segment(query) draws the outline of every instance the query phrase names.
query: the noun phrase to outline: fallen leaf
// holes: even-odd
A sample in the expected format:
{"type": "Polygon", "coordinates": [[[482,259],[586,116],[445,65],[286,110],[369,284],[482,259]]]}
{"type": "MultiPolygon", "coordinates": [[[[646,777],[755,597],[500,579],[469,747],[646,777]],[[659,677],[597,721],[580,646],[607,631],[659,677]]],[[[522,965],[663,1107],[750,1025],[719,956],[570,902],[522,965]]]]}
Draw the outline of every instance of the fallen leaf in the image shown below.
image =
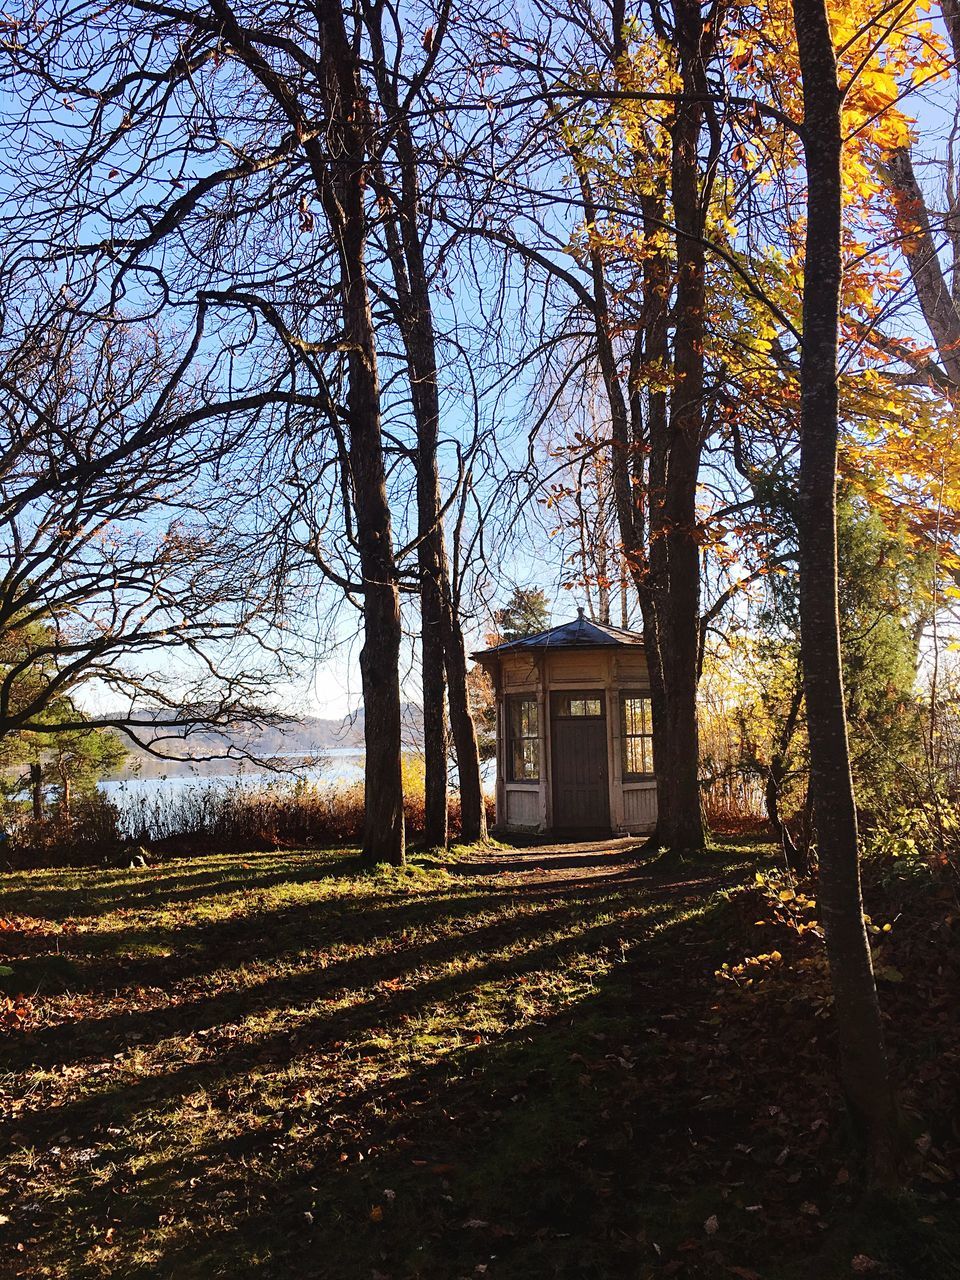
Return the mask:
{"type": "Polygon", "coordinates": [[[719,1224],[717,1215],[711,1215],[704,1223],[704,1230],[709,1235],[715,1235],[719,1229],[719,1224]]]}

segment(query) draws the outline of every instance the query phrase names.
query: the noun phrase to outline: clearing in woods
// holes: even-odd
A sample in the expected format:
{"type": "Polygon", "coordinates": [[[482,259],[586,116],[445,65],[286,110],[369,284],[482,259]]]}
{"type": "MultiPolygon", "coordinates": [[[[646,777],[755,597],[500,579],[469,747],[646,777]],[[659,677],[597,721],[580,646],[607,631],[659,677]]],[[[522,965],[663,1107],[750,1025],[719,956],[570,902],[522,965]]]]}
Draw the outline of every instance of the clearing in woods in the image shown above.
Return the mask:
{"type": "Polygon", "coordinates": [[[895,980],[883,990],[897,1069],[917,1110],[917,1193],[878,1210],[859,1186],[836,1084],[827,990],[811,901],[785,902],[756,876],[775,867],[770,847],[742,842],[687,863],[654,858],[626,842],[464,854],[365,877],[343,851],[210,856],[135,869],[17,873],[0,876],[9,990],[4,1029],[0,1274],[80,1280],[86,1277],[433,1280],[461,1277],[703,1277],[823,1280],[860,1274],[933,1280],[960,1275],[954,1108],[960,1060],[956,1022],[957,951],[936,938],[933,888],[917,897],[911,920],[882,938],[886,968],[912,990],[905,1001],[895,980]]]}

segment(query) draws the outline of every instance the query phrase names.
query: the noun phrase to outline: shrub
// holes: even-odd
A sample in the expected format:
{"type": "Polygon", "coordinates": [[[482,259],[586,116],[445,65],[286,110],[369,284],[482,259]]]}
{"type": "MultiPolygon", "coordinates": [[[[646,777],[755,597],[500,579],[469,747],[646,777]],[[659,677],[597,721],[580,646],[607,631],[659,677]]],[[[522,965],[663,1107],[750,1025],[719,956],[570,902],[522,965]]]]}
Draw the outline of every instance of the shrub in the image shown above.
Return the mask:
{"type": "Polygon", "coordinates": [[[121,813],[117,806],[97,791],[77,797],[69,816],[58,815],[40,823],[19,813],[9,820],[7,840],[0,855],[8,864],[19,868],[104,862],[114,860],[123,848],[124,835],[121,829],[121,813]]]}

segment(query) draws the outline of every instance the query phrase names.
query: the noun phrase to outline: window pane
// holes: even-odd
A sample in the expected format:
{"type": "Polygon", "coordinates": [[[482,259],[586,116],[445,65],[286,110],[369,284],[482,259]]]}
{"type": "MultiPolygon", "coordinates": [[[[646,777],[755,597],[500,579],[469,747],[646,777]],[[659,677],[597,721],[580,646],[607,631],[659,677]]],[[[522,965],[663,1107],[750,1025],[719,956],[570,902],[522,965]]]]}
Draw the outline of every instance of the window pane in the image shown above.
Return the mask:
{"type": "Polygon", "coordinates": [[[624,769],[625,773],[641,775],[652,774],[653,770],[652,757],[652,744],[650,739],[646,737],[637,737],[624,739],[625,751],[625,760],[624,769]]]}
{"type": "Polygon", "coordinates": [[[539,775],[539,745],[537,739],[521,739],[513,742],[512,759],[512,779],[518,781],[537,780],[539,775]]]}
{"type": "Polygon", "coordinates": [[[652,774],[654,771],[653,761],[652,738],[646,736],[640,740],[642,745],[643,763],[642,771],[647,774],[652,774]]]}
{"type": "Polygon", "coordinates": [[[538,705],[536,701],[528,700],[523,703],[523,737],[537,737],[538,733],[538,705]]]}
{"type": "Polygon", "coordinates": [[[653,774],[652,717],[649,696],[625,696],[622,700],[622,711],[623,747],[622,752],[624,775],[644,775],[649,776],[653,774]]]}
{"type": "Polygon", "coordinates": [[[511,700],[509,705],[510,735],[512,739],[517,739],[523,736],[522,732],[523,714],[523,703],[518,700],[511,700]]]}
{"type": "Polygon", "coordinates": [[[539,777],[539,723],[538,704],[535,699],[510,698],[508,702],[508,758],[511,781],[537,781],[539,777]]]}
{"type": "Polygon", "coordinates": [[[602,713],[602,703],[600,698],[590,698],[565,696],[557,700],[557,714],[562,717],[600,717],[602,713]]]}
{"type": "Polygon", "coordinates": [[[624,700],[624,706],[625,732],[629,735],[640,734],[649,732],[647,725],[647,713],[648,698],[630,697],[624,700]]]}

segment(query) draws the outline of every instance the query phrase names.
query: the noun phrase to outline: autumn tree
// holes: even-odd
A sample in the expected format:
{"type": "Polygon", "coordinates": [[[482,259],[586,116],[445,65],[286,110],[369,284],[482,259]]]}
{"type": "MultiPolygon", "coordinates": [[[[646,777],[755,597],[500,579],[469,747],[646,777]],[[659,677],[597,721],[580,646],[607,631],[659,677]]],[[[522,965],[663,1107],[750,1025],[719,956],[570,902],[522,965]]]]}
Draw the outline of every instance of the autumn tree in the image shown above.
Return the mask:
{"type": "Polygon", "coordinates": [[[524,280],[539,279],[550,317],[538,335],[539,360],[553,367],[541,416],[546,421],[567,385],[599,386],[606,401],[603,421],[608,437],[579,437],[584,458],[605,447],[618,537],[617,558],[629,567],[639,599],[650,671],[661,835],[674,848],[698,848],[705,842],[699,803],[696,690],[700,648],[700,524],[696,504],[701,455],[710,428],[703,382],[705,366],[703,236],[714,172],[703,156],[712,134],[710,94],[702,90],[717,54],[723,14],[681,4],[657,6],[650,29],[628,19],[619,5],[609,15],[573,10],[564,25],[573,66],[557,62],[553,12],[543,8],[544,35],[534,28],[505,60],[545,112],[547,130],[536,114],[516,147],[518,161],[503,163],[516,189],[477,226],[456,228],[502,250],[524,280]],[[595,105],[630,97],[636,83],[656,77],[656,91],[637,96],[661,101],[645,123],[633,119],[620,149],[616,111],[595,105]],[[527,210],[531,185],[539,192],[537,205],[576,218],[565,243],[527,210]],[[540,188],[557,169],[560,160],[571,176],[558,190],[540,188]],[[635,182],[623,180],[617,149],[625,154],[635,182]]]}
{"type": "MultiPolygon", "coordinates": [[[[920,638],[931,605],[929,560],[903,532],[890,531],[870,505],[843,485],[837,506],[840,635],[851,761],[860,817],[872,825],[894,819],[904,809],[905,795],[915,795],[923,763],[919,684],[920,638]]],[[[799,601],[793,556],[779,571],[765,577],[762,595],[754,592],[740,625],[720,638],[711,652],[707,675],[707,735],[714,745],[705,770],[712,781],[759,781],[768,818],[791,870],[804,875],[811,871],[806,844],[808,759],[799,629],[799,601]],[[803,839],[794,840],[798,826],[803,839]]],[[[784,522],[782,545],[796,551],[796,530],[784,522]]]]}

